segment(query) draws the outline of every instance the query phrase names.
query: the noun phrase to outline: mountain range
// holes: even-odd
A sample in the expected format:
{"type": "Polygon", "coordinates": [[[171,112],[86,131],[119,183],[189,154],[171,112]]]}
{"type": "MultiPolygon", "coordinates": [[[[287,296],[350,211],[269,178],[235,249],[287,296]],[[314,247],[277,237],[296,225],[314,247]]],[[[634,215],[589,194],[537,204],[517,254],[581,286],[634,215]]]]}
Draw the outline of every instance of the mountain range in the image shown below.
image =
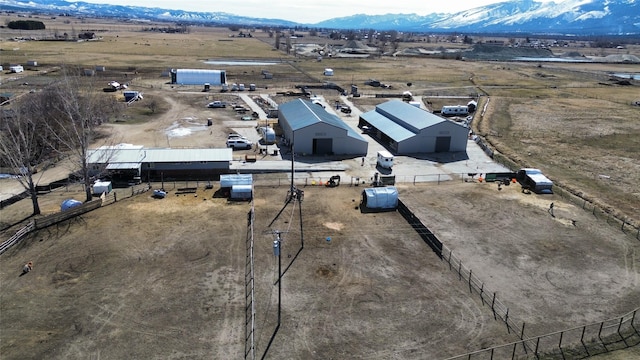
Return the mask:
{"type": "Polygon", "coordinates": [[[78,1],[73,2],[58,0],[0,0],[0,10],[9,11],[81,16],[121,18],[119,19],[169,21],[183,23],[204,23],[214,25],[234,24],[244,26],[308,27],[330,29],[355,29],[393,30],[410,32],[509,33],[581,35],[640,35],[640,0],[570,0],[559,3],[549,2],[540,3],[534,0],[511,0],[450,14],[442,13],[434,13],[426,15],[404,14],[371,15],[361,14],[330,19],[314,24],[303,24],[280,19],[253,18],[222,12],[197,12],[144,7],[95,4],[78,1]]]}

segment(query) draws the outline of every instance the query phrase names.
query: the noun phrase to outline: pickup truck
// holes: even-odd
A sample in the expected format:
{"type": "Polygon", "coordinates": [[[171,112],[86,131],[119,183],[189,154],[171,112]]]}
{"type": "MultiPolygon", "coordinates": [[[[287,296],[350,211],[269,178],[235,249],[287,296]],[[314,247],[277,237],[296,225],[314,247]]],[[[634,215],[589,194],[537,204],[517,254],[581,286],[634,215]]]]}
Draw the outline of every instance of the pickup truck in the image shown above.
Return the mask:
{"type": "Polygon", "coordinates": [[[226,104],[224,102],[220,101],[214,101],[209,103],[208,103],[207,107],[210,108],[225,108],[226,106],[226,104]]]}
{"type": "Polygon", "coordinates": [[[552,193],[553,182],[544,175],[539,169],[529,168],[524,168],[519,170],[516,174],[516,180],[525,188],[536,193],[552,193]]]}

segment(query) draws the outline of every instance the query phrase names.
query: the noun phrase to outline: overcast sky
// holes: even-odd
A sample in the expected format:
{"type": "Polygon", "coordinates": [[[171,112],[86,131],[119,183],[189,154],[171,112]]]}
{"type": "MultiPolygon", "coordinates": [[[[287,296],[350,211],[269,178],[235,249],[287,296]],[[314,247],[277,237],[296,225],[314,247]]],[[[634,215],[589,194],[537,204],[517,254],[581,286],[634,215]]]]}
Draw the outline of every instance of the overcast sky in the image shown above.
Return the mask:
{"type": "MultiPolygon", "coordinates": [[[[424,15],[432,13],[451,13],[500,2],[505,0],[381,0],[362,1],[344,0],[274,0],[270,1],[260,0],[193,0],[189,1],[163,0],[139,0],[135,1],[127,0],[83,0],[86,2],[119,5],[153,7],[191,11],[214,12],[224,12],[242,16],[281,19],[310,24],[333,18],[361,14],[376,15],[393,13],[394,14],[413,14],[424,15]]],[[[551,0],[535,0],[541,2],[547,2],[551,0]]],[[[566,0],[555,0],[556,4],[566,0]]]]}

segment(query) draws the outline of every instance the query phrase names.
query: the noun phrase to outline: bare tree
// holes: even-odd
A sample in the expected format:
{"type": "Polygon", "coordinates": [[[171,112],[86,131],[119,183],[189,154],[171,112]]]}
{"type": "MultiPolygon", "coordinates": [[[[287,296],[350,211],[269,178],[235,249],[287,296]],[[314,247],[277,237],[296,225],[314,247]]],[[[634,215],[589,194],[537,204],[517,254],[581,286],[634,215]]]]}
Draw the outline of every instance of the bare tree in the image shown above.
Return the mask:
{"type": "Polygon", "coordinates": [[[24,97],[16,103],[12,109],[3,112],[0,118],[0,164],[10,167],[17,176],[17,180],[27,192],[32,201],[33,211],[32,215],[37,215],[41,213],[38,201],[36,173],[36,166],[43,161],[48,152],[43,140],[45,135],[43,127],[28,111],[29,107],[27,107],[28,102],[24,97]]]}
{"type": "Polygon", "coordinates": [[[51,148],[61,154],[69,154],[72,161],[77,168],[85,189],[86,201],[90,201],[92,197],[91,187],[92,177],[101,169],[90,169],[88,161],[89,149],[102,134],[98,130],[99,126],[117,114],[121,108],[113,96],[106,95],[97,89],[89,78],[82,78],[78,76],[70,76],[68,70],[60,81],[47,87],[42,93],[38,109],[43,118],[51,136],[50,140],[51,148]]]}
{"type": "Polygon", "coordinates": [[[280,48],[280,33],[281,32],[277,31],[275,37],[275,42],[274,46],[276,50],[279,50],[280,48]]]}

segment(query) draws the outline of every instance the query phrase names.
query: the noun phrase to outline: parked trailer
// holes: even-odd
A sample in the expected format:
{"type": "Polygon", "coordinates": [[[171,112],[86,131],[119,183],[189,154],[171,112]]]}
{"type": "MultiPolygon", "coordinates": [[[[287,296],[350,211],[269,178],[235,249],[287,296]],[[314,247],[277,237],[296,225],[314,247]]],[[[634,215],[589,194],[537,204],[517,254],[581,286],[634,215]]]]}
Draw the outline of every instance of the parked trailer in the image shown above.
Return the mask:
{"type": "Polygon", "coordinates": [[[544,175],[539,169],[529,168],[524,168],[519,170],[516,174],[516,180],[525,188],[536,193],[552,193],[553,182],[544,175]]]}
{"type": "Polygon", "coordinates": [[[393,165],[394,159],[393,155],[388,151],[384,150],[377,152],[377,165],[383,168],[391,169],[393,165]]]}
{"type": "Polygon", "coordinates": [[[444,115],[467,115],[469,112],[468,106],[460,105],[455,105],[453,106],[443,106],[441,110],[441,114],[444,115]]]}

